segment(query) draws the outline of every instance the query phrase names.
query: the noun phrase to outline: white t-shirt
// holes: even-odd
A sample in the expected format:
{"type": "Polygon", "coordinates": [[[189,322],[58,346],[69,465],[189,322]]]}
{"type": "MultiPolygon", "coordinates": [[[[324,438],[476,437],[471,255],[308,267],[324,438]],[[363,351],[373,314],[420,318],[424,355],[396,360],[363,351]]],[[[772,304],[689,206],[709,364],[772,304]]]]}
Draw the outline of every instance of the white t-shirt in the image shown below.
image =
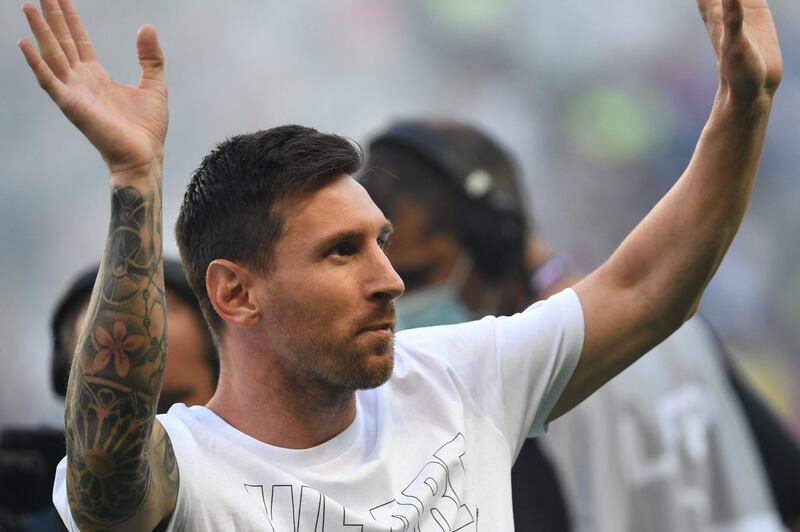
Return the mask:
{"type": "MultiPolygon", "coordinates": [[[[168,530],[251,530],[283,532],[348,532],[513,530],[510,469],[526,437],[544,432],[546,419],[576,367],[583,344],[583,315],[577,295],[569,289],[512,317],[490,317],[466,324],[408,330],[397,334],[395,346],[395,370],[389,381],[379,388],[357,392],[357,415],[350,427],[329,441],[312,449],[292,450],[268,445],[242,433],[204,407],[173,406],[167,414],[158,417],[171,438],[180,469],[180,492],[168,530]]],[[[74,530],[66,495],[66,458],[58,465],[53,500],[64,521],[74,530]]]]}

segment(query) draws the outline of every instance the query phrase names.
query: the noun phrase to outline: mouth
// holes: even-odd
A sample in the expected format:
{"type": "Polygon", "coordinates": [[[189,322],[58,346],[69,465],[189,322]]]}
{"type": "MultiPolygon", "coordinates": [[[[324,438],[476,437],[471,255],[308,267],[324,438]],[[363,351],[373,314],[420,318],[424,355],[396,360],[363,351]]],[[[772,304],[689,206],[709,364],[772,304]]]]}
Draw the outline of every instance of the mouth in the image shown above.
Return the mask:
{"type": "Polygon", "coordinates": [[[378,322],[362,327],[358,332],[385,332],[389,334],[394,333],[396,325],[395,320],[388,320],[384,321],[378,322]]]}

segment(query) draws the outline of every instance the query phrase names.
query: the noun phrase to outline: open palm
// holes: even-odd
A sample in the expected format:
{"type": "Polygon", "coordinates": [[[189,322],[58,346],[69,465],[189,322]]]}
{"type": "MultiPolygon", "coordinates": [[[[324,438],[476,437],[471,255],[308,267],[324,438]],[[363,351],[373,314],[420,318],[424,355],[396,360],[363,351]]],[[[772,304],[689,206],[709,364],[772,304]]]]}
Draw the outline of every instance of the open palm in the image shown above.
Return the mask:
{"type": "Polygon", "coordinates": [[[708,31],[718,59],[721,80],[734,90],[744,94],[757,93],[762,90],[770,94],[774,93],[780,83],[783,73],[782,59],[777,34],[769,7],[766,0],[698,0],[698,6],[708,31]]]}
{"type": "Polygon", "coordinates": [[[99,151],[113,174],[120,174],[160,163],[163,158],[163,146],[168,125],[167,92],[163,74],[163,57],[154,28],[147,26],[141,29],[137,36],[137,46],[142,75],[137,86],[120,84],[110,78],[98,61],[94,49],[70,0],[41,0],[43,16],[32,4],[26,4],[23,8],[39,47],[25,40],[20,41],[20,46],[27,61],[40,84],[71,122],[77,126],[99,151]]]}

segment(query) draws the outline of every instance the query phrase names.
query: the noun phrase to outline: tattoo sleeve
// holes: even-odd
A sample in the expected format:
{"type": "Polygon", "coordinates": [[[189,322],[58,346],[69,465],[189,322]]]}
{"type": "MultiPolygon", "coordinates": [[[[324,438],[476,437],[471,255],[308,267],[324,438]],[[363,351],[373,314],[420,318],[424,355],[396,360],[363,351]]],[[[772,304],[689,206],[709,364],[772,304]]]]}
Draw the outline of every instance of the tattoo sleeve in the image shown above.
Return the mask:
{"type": "Polygon", "coordinates": [[[72,366],[65,414],[68,461],[68,498],[73,517],[81,529],[102,529],[129,519],[141,508],[151,488],[152,470],[156,468],[177,493],[178,473],[170,441],[160,424],[155,424],[155,410],[166,360],[166,312],[162,263],[160,190],[156,187],[149,193],[130,186],[112,188],[111,219],[106,249],[72,366]]]}

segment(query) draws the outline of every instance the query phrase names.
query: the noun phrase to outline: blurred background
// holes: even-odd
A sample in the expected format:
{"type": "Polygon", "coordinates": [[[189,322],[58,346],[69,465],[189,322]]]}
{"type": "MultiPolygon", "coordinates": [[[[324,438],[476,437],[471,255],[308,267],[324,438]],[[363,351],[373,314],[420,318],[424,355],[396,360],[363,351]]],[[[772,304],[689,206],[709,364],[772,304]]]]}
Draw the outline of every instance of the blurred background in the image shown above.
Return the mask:
{"type": "MultiPolygon", "coordinates": [[[[683,171],[710,109],[717,83],[713,53],[693,1],[619,0],[608,2],[517,0],[408,0],[401,2],[370,0],[276,0],[92,2],[76,0],[103,63],[113,78],[134,84],[138,77],[134,43],[136,29],[147,22],[156,25],[166,54],[171,116],[164,181],[165,253],[177,255],[172,231],[185,185],[204,154],[226,136],[287,123],[298,123],[363,139],[393,117],[430,114],[469,120],[488,129],[515,152],[527,173],[531,212],[545,238],[571,253],[587,272],[606,257],[683,171]]],[[[14,43],[29,33],[17,2],[0,3],[0,139],[0,250],[0,425],[61,425],[62,406],[49,389],[49,318],[55,299],[77,271],[100,258],[105,239],[109,204],[105,166],[91,147],[39,89],[14,43]]],[[[800,435],[800,417],[800,169],[800,3],[788,0],[771,2],[782,43],[786,73],[774,109],[760,176],[748,214],[729,254],[707,292],[701,308],[756,385],[800,435]]]]}

